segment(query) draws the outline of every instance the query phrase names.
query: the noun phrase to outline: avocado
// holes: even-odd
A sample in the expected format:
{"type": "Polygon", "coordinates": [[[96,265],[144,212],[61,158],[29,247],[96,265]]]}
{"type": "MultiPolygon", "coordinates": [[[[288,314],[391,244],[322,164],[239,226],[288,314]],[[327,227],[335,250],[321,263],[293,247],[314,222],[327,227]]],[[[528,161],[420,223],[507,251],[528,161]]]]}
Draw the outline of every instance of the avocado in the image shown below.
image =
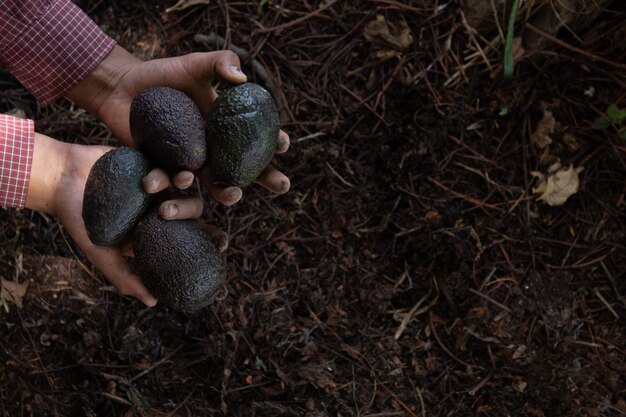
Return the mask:
{"type": "Polygon", "coordinates": [[[159,301],[179,311],[192,312],[199,310],[211,303],[217,290],[225,280],[226,272],[222,257],[208,234],[202,230],[197,222],[186,220],[163,220],[155,211],[145,217],[136,228],[133,238],[134,253],[138,272],[147,288],[159,301]]]}
{"type": "Polygon", "coordinates": [[[135,227],[139,221],[147,211],[153,199],[153,195],[149,194],[144,191],[142,180],[152,168],[150,162],[137,150],[125,147],[121,147],[108,152],[98,159],[91,169],[86,182],[83,198],[82,216],[84,221],[88,236],[94,244],[108,246],[117,244],[125,238],[135,227]]]}
{"type": "Polygon", "coordinates": [[[206,134],[207,140],[209,165],[215,180],[240,187],[245,187],[252,183],[262,172],[269,163],[275,152],[278,144],[279,124],[279,114],[275,103],[269,92],[259,85],[252,83],[243,83],[226,88],[219,95],[208,114],[206,134]]]}
{"type": "Polygon", "coordinates": [[[153,87],[142,91],[132,101],[129,118],[131,134],[138,145],[140,150],[146,154],[151,161],[170,172],[178,172],[182,170],[195,171],[203,165],[206,159],[206,152],[205,127],[203,118],[198,108],[192,99],[182,91],[167,87],[153,87]]]}

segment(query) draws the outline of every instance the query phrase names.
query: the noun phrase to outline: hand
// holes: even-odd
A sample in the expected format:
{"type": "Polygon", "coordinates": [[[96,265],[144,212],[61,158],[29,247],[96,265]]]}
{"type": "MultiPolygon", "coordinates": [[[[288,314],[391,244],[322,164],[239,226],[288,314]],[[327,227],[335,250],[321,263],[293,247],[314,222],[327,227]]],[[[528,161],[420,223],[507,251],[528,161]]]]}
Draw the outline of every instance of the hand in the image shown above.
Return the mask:
{"type": "MultiPolygon", "coordinates": [[[[148,291],[126,260],[121,247],[103,247],[94,245],[88,237],[82,217],[83,194],[89,172],[96,160],[112,148],[101,146],[84,146],[60,142],[40,134],[36,134],[32,168],[26,204],[27,208],[46,212],[56,216],[93,265],[101,271],[120,293],[136,297],[148,306],[154,306],[157,301],[148,291]]],[[[200,217],[202,210],[202,201],[195,199],[187,199],[186,212],[180,212],[172,218],[189,218],[200,217]]],[[[226,241],[224,232],[218,233],[211,229],[215,240],[220,240],[219,249],[224,250],[226,241]]]]}
{"type": "MultiPolygon", "coordinates": [[[[193,98],[203,115],[206,116],[217,95],[211,83],[216,80],[232,83],[244,83],[247,79],[240,69],[239,59],[234,53],[227,51],[200,53],[193,53],[179,57],[160,59],[144,62],[133,56],[121,47],[116,46],[94,71],[66,95],[89,111],[97,115],[123,143],[129,146],[133,145],[129,124],[129,113],[132,100],[141,91],[152,86],[166,86],[183,91],[193,98]]],[[[242,197],[242,191],[237,187],[214,184],[209,171],[203,170],[201,179],[215,199],[226,205],[232,205],[242,197]]],[[[290,184],[289,179],[279,171],[269,166],[256,181],[272,192],[281,193],[288,191],[290,184]]],[[[284,153],[289,148],[289,137],[285,132],[280,131],[277,153],[284,153]]],[[[168,181],[164,171],[148,179],[147,183],[153,183],[156,190],[168,181]]],[[[179,176],[183,176],[189,179],[189,172],[184,172],[176,175],[173,179],[175,185],[187,184],[179,176]]],[[[179,207],[184,206],[185,202],[178,202],[179,207]]]]}

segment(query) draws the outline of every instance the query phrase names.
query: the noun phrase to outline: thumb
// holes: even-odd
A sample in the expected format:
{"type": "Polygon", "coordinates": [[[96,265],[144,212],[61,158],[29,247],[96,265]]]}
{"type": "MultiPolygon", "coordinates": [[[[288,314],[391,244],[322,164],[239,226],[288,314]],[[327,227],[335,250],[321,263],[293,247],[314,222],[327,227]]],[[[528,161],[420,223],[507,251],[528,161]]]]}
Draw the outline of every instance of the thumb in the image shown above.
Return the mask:
{"type": "Polygon", "coordinates": [[[149,61],[141,65],[143,69],[139,74],[134,87],[139,91],[152,86],[161,85],[177,89],[185,92],[193,98],[203,115],[207,114],[216,97],[215,92],[211,86],[211,82],[217,79],[228,83],[237,84],[247,82],[247,76],[241,71],[239,57],[231,51],[216,51],[214,52],[198,52],[176,57],[166,58],[149,61]]]}
{"type": "Polygon", "coordinates": [[[193,78],[199,83],[209,82],[215,79],[231,83],[241,83],[247,81],[247,77],[242,71],[239,57],[233,51],[221,51],[198,53],[193,53],[183,56],[186,61],[187,70],[191,73],[193,78]]]}
{"type": "Polygon", "coordinates": [[[104,275],[116,288],[121,294],[135,297],[149,307],[156,305],[157,301],[150,293],[144,285],[139,277],[133,270],[117,248],[97,247],[95,245],[84,251],[87,257],[93,265],[101,271],[104,275]]]}

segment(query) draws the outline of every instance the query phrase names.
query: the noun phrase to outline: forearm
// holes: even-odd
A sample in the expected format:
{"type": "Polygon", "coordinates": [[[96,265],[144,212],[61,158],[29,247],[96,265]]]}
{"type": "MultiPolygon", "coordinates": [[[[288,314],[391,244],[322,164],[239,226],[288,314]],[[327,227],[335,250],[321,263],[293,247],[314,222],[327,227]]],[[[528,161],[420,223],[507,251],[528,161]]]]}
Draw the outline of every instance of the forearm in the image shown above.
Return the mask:
{"type": "Polygon", "coordinates": [[[33,121],[0,114],[0,206],[23,208],[25,202],[30,176],[34,144],[34,126],[33,121]]]}
{"type": "Polygon", "coordinates": [[[115,46],[107,56],[98,64],[99,65],[65,95],[70,99],[91,113],[102,119],[103,106],[108,102],[115,102],[115,97],[111,96],[120,93],[115,91],[115,89],[119,82],[130,69],[134,65],[141,62],[140,60],[119,46],[115,46]]]}
{"type": "Polygon", "coordinates": [[[47,104],[57,99],[73,87],[96,67],[107,55],[116,43],[109,37],[77,6],[68,0],[35,1],[31,0],[0,0],[0,63],[5,65],[17,79],[33,93],[41,104],[47,104]]]}
{"type": "Polygon", "coordinates": [[[58,141],[39,133],[35,133],[32,165],[27,195],[25,203],[25,207],[33,210],[45,212],[51,214],[56,214],[57,209],[55,201],[61,181],[64,175],[67,175],[68,157],[71,146],[77,146],[58,141]]]}

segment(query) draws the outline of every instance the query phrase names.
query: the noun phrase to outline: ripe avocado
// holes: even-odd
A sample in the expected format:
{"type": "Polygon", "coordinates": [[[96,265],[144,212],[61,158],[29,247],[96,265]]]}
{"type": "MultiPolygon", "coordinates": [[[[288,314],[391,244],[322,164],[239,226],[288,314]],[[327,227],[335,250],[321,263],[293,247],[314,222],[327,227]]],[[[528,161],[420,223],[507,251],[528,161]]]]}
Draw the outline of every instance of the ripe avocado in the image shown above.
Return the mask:
{"type": "Polygon", "coordinates": [[[214,178],[218,181],[241,187],[248,186],[261,174],[272,158],[278,145],[279,123],[279,117],[275,102],[269,92],[259,85],[252,83],[245,83],[228,87],[218,96],[209,113],[207,123],[207,138],[209,165],[214,178]]]}
{"type": "Polygon", "coordinates": [[[108,152],[98,159],[91,169],[87,179],[84,192],[82,214],[88,235],[94,244],[107,246],[116,244],[123,240],[135,227],[141,218],[147,211],[153,198],[151,194],[145,193],[141,179],[151,170],[151,163],[138,151],[131,148],[121,147],[108,152]]]}
{"type": "Polygon", "coordinates": [[[204,121],[198,108],[191,98],[183,92],[167,87],[153,87],[142,91],[134,99],[131,105],[129,122],[132,136],[146,155],[159,166],[171,172],[186,170],[194,171],[200,168],[206,159],[206,146],[204,121]]]}
{"type": "Polygon", "coordinates": [[[192,312],[202,309],[211,303],[217,290],[225,280],[226,271],[222,258],[209,236],[191,221],[177,220],[164,221],[157,213],[151,212],[139,223],[133,237],[134,253],[138,271],[146,287],[159,301],[180,311],[192,312]]]}

